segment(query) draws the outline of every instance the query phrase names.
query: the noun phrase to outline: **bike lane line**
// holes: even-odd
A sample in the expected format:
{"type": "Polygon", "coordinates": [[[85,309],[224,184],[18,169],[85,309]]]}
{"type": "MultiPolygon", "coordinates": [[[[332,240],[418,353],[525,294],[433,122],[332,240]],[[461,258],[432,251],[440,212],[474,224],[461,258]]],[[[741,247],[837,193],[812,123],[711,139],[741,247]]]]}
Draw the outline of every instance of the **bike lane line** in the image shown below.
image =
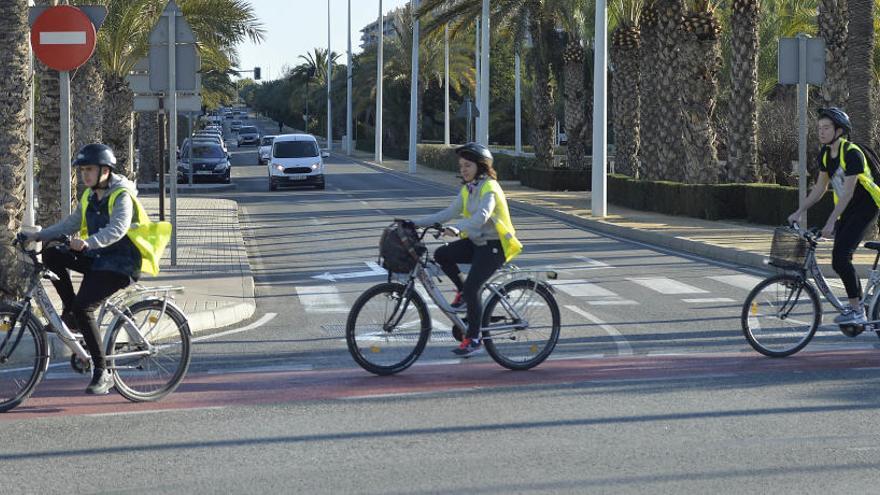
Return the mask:
{"type": "Polygon", "coordinates": [[[585,318],[598,326],[608,334],[611,336],[617,346],[618,351],[618,355],[625,356],[630,356],[634,354],[631,346],[621,332],[614,327],[606,323],[590,313],[583,310],[577,306],[571,305],[566,305],[565,308],[585,318]]]}

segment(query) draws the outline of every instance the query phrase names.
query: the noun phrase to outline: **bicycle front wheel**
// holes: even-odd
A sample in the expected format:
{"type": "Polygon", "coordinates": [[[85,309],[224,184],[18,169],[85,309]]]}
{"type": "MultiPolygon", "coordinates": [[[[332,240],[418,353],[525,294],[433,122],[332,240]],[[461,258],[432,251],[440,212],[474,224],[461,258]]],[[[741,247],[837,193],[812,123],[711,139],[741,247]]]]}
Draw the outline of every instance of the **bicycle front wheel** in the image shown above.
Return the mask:
{"type": "Polygon", "coordinates": [[[39,324],[29,313],[25,315],[26,321],[15,323],[21,310],[20,306],[0,305],[0,412],[9,411],[24,402],[33,392],[46,370],[49,356],[45,335],[41,330],[39,324]]]}
{"type": "Polygon", "coordinates": [[[405,297],[406,286],[399,283],[383,283],[367,289],[355,302],[348,316],[346,324],[346,340],[349,351],[356,362],[367,371],[379,375],[388,375],[400,372],[412,365],[422,353],[430,336],[431,320],[426,304],[415,290],[411,290],[405,297]]]}
{"type": "Polygon", "coordinates": [[[501,295],[494,293],[486,303],[483,318],[483,341],[490,356],[501,365],[512,370],[525,370],[533,368],[545,360],[552,352],[558,340],[560,331],[560,314],[558,305],[550,290],[544,285],[533,280],[523,279],[507,283],[500,291],[501,295]],[[513,325],[513,328],[491,329],[500,325],[513,325]]]}
{"type": "Polygon", "coordinates": [[[771,277],[759,283],[748,295],[742,309],[741,322],[744,335],[751,346],[761,354],[771,357],[784,357],[794,354],[806,346],[814,335],[821,321],[821,308],[818,296],[813,286],[799,276],[792,274],[783,274],[771,277]]]}
{"type": "Polygon", "coordinates": [[[107,359],[113,371],[116,388],[120,395],[133,402],[156,401],[174,391],[182,381],[190,365],[191,337],[187,320],[181,312],[170,305],[163,308],[162,300],[143,300],[131,305],[125,315],[138,327],[140,334],[149,346],[141,342],[127,320],[120,318],[111,330],[107,347],[107,359]],[[126,353],[140,353],[149,350],[147,355],[125,356],[126,353]]]}

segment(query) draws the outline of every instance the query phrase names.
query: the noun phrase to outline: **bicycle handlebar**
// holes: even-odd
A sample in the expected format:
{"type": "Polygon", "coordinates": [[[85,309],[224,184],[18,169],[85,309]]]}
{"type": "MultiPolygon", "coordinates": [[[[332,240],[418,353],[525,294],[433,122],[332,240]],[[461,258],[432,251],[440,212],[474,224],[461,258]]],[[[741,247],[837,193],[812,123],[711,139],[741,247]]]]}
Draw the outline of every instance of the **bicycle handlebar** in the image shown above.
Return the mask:
{"type": "Polygon", "coordinates": [[[789,226],[796,231],[808,241],[817,242],[822,239],[822,233],[821,229],[814,227],[809,229],[805,229],[801,228],[798,222],[794,221],[795,222],[789,222],[789,226]]]}

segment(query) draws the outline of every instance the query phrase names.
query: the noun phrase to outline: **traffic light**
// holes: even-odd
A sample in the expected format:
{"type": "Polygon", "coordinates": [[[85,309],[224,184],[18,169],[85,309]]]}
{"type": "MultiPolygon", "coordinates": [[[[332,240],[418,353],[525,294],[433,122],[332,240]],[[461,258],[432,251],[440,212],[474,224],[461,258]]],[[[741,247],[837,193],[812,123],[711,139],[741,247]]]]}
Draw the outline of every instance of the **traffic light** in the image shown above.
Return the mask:
{"type": "Polygon", "coordinates": [[[254,70],[254,79],[256,80],[260,80],[261,78],[261,68],[259,67],[255,67],[254,70]]]}

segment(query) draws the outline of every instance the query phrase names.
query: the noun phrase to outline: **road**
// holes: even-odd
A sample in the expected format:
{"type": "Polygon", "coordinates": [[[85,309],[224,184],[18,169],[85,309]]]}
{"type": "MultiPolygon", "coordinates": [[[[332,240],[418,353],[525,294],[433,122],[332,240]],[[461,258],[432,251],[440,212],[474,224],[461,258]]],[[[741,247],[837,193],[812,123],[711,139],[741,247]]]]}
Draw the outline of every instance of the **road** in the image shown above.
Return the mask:
{"type": "MultiPolygon", "coordinates": [[[[739,318],[742,299],[763,274],[602,235],[516,208],[513,216],[526,251],[516,264],[530,268],[551,268],[560,274],[553,283],[562,313],[562,337],[550,360],[530,372],[509,372],[485,357],[453,360],[449,325],[432,309],[435,330],[425,353],[414,367],[394,377],[375,377],[355,366],[345,347],[343,325],[351,303],[362,292],[385,277],[370,274],[380,231],[394,217],[414,218],[446,206],[456,190],[363,165],[337,155],[327,160],[327,190],[268,190],[265,166],[257,166],[254,148],[232,149],[236,190],[223,195],[238,202],[257,289],[258,310],[253,321],[198,342],[189,378],[174,395],[156,404],[130,404],[115,394],[97,399],[81,395],[85,382],[55,368],[27,405],[0,417],[2,486],[16,486],[27,492],[142,492],[447,493],[724,492],[767,491],[818,493],[874,490],[879,440],[872,421],[880,368],[877,337],[867,334],[851,340],[827,326],[807,349],[792,358],[773,360],[756,355],[741,336],[739,318]],[[355,277],[327,281],[326,274],[355,277]]],[[[271,122],[261,122],[269,133],[278,129],[271,122]]]]}

